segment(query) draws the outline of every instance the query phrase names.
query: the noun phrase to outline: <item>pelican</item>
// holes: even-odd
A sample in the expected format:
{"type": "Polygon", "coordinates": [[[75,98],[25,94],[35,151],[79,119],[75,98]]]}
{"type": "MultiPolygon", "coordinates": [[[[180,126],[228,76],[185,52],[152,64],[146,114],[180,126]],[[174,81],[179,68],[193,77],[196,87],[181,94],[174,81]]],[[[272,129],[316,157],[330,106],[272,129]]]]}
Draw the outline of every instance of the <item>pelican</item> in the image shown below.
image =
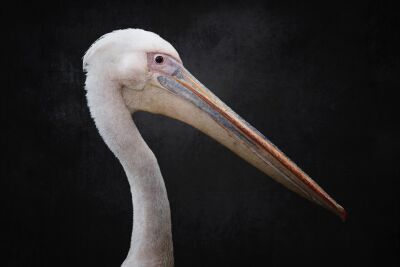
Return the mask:
{"type": "Polygon", "coordinates": [[[139,29],[124,29],[105,34],[90,46],[83,59],[83,67],[86,74],[85,90],[90,113],[101,136],[109,148],[120,161],[129,182],[134,212],[130,248],[122,267],[174,266],[170,208],[166,189],[156,157],[143,139],[132,118],[132,114],[138,110],[167,116],[191,125],[217,141],[261,171],[294,192],[320,205],[338,215],[344,220],[346,216],[346,211],[315,182],[265,137],[226,105],[185,68],[178,53],[171,44],[154,33],[139,29]]]}

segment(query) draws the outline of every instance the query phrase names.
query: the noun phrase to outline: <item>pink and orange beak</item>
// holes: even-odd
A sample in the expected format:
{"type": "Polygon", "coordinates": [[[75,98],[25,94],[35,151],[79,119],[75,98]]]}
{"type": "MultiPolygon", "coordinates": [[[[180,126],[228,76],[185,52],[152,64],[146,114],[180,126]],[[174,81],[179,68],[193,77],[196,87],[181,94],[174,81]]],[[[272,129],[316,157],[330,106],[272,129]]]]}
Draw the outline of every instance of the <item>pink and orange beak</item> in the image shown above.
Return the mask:
{"type": "MultiPolygon", "coordinates": [[[[161,87],[173,95],[188,103],[191,108],[185,108],[185,112],[189,111],[195,114],[191,116],[182,116],[178,118],[188,123],[201,130],[226,146],[245,160],[289,189],[337,214],[342,220],[346,220],[346,211],[332,198],[313,180],[263,135],[243,119],[226,105],[185,69],[179,61],[172,58],[168,58],[161,70],[157,70],[156,78],[161,87]]],[[[153,59],[154,55],[150,55],[149,60],[153,59]]],[[[174,109],[180,109],[177,105],[174,109]]]]}

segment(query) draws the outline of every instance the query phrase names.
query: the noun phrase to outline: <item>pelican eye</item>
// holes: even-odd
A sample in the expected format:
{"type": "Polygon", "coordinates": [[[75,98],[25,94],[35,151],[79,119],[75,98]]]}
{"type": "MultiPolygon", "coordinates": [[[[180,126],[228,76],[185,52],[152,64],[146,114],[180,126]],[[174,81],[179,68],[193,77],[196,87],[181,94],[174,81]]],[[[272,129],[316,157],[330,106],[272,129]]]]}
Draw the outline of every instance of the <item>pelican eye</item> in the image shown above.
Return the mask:
{"type": "Polygon", "coordinates": [[[154,58],[156,59],[154,59],[157,64],[161,64],[165,61],[164,60],[163,56],[159,55],[154,58]]]}

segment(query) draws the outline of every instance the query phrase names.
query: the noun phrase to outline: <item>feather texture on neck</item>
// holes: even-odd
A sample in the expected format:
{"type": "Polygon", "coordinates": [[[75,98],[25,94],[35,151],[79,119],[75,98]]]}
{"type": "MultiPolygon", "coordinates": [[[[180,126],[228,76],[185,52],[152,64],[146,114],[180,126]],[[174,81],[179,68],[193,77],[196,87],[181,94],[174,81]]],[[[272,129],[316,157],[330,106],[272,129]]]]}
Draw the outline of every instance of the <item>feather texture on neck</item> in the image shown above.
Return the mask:
{"type": "Polygon", "coordinates": [[[88,75],[86,82],[87,98],[90,111],[99,132],[107,145],[119,160],[126,173],[130,186],[134,211],[134,216],[130,249],[127,257],[122,266],[126,267],[139,266],[147,267],[154,266],[173,266],[173,251],[169,202],[165,186],[156,158],[151,150],[144,141],[132,119],[131,114],[124,102],[118,83],[88,75]]]}

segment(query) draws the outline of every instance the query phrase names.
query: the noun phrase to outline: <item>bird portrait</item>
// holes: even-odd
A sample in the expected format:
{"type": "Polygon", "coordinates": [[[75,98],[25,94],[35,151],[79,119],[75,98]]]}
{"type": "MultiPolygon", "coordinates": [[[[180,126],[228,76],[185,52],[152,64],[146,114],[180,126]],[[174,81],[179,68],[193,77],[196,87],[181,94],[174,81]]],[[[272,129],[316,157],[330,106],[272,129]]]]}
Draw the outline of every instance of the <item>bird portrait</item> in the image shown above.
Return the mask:
{"type": "Polygon", "coordinates": [[[2,170],[0,184],[2,198],[1,266],[10,267],[261,267],[268,266],[353,267],[400,266],[400,181],[399,176],[400,124],[398,118],[400,43],[398,6],[387,1],[368,0],[360,1],[189,0],[93,0],[59,1],[8,1],[1,13],[3,35],[2,50],[2,170]]]}
{"type": "Polygon", "coordinates": [[[88,106],[101,136],[123,166],[130,185],[133,205],[133,224],[130,249],[127,257],[122,266],[127,267],[141,266],[145,267],[173,266],[173,250],[169,201],[161,172],[156,157],[141,136],[131,117],[132,113],[140,110],[163,115],[179,120],[193,126],[219,142],[251,164],[289,189],[333,212],[345,220],[346,211],[306,174],[264,136],[238,115],[203,85],[184,67],[179,55],[172,45],[154,33],[138,29],[126,29],[114,31],[103,36],[90,47],[83,59],[83,65],[87,76],[85,86],[87,93],[88,106]]]}

